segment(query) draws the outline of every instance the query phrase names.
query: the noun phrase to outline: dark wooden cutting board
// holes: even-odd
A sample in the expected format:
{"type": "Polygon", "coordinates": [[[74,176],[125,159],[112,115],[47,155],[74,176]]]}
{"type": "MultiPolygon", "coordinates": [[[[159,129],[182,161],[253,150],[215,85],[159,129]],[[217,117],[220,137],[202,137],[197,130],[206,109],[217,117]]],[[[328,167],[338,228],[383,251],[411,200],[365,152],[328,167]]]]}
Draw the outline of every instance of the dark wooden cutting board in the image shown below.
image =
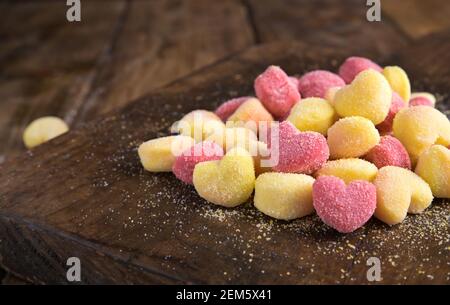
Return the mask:
{"type": "MultiPolygon", "coordinates": [[[[437,200],[423,215],[409,216],[404,223],[391,228],[374,219],[353,234],[341,235],[324,225],[315,215],[289,222],[273,220],[261,214],[249,203],[235,209],[225,209],[208,204],[197,195],[191,186],[184,185],[169,173],[156,174],[143,171],[135,149],[143,141],[168,134],[169,125],[187,112],[196,108],[212,109],[230,97],[252,94],[253,79],[270,64],[281,65],[290,75],[321,67],[334,70],[346,56],[352,55],[345,51],[304,45],[300,43],[281,43],[256,47],[211,66],[135,102],[126,108],[100,118],[0,166],[0,256],[2,266],[17,275],[36,283],[66,283],[66,259],[73,256],[81,258],[82,283],[183,283],[232,284],[367,283],[367,258],[374,257],[380,258],[382,283],[449,283],[449,237],[448,220],[450,209],[447,201],[437,200]]],[[[375,59],[383,64],[399,64],[407,70],[413,80],[414,89],[435,92],[439,98],[439,107],[448,109],[450,86],[450,35],[430,36],[391,58],[375,59]]]]}

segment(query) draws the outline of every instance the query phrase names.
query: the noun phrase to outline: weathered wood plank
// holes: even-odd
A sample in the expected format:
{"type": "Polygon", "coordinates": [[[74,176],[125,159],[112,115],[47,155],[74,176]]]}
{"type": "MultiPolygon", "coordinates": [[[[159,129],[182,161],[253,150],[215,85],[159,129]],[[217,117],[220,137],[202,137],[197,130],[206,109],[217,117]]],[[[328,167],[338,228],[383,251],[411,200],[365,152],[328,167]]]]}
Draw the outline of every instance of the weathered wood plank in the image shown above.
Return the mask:
{"type": "MultiPolygon", "coordinates": [[[[47,182],[43,188],[24,183],[22,187],[40,190],[31,201],[26,198],[29,192],[24,189],[8,190],[17,175],[24,174],[23,168],[11,166],[8,170],[2,170],[6,179],[2,179],[1,220],[7,227],[0,232],[8,232],[9,239],[2,238],[1,251],[10,252],[4,255],[3,264],[16,267],[16,258],[22,262],[20,270],[34,281],[63,282],[62,271],[56,267],[74,249],[69,246],[60,246],[68,251],[46,260],[44,264],[27,260],[23,255],[32,257],[30,247],[38,247],[39,260],[53,253],[53,242],[50,247],[41,242],[35,242],[35,238],[53,238],[57,232],[64,232],[64,238],[70,236],[80,242],[77,255],[84,253],[87,240],[95,241],[93,247],[103,255],[128,264],[158,270],[170,278],[186,282],[204,283],[253,282],[269,283],[276,272],[276,281],[292,282],[315,271],[310,261],[301,266],[296,266],[288,251],[277,252],[278,247],[287,248],[293,240],[298,240],[296,251],[312,238],[328,244],[331,231],[326,229],[315,219],[292,226],[280,223],[272,230],[272,222],[247,205],[238,212],[219,209],[205,204],[190,187],[184,186],[168,174],[150,176],[142,170],[136,157],[135,148],[139,141],[167,131],[167,126],[184,112],[197,107],[211,107],[232,95],[248,93],[252,90],[251,80],[266,64],[265,59],[286,66],[291,73],[305,69],[315,60],[299,60],[291,46],[283,46],[275,49],[267,48],[246,54],[232,62],[222,64],[210,72],[205,71],[198,76],[142,101],[139,107],[132,106],[124,113],[86,126],[81,133],[74,131],[34,150],[33,155],[24,156],[28,161],[17,161],[36,167],[33,160],[45,150],[52,160],[39,161],[41,170],[31,173],[33,182],[45,177],[47,182]],[[66,171],[56,171],[55,155],[65,156],[66,171]],[[53,191],[49,180],[65,181],[53,191]],[[21,233],[13,234],[17,221],[25,221],[20,226],[21,233]],[[279,264],[285,266],[281,275],[277,273],[279,264]],[[40,273],[38,266],[46,266],[49,270],[40,273]],[[57,153],[48,151],[49,146],[60,149],[57,153]],[[273,259],[278,263],[271,267],[266,263],[273,259]],[[217,266],[215,271],[210,270],[211,260],[217,266]],[[86,168],[87,161],[89,170],[76,170],[79,166],[86,168]],[[20,202],[28,202],[28,208],[21,207],[20,202]],[[53,228],[43,233],[43,226],[53,228]],[[162,100],[169,106],[159,107],[162,100]],[[278,225],[286,226],[287,234],[278,225]],[[258,61],[258,54],[262,54],[262,60],[258,61]],[[119,252],[126,258],[120,259],[119,252]],[[258,253],[266,253],[258,258],[258,253]],[[81,136],[86,131],[89,135],[81,136]]],[[[130,274],[126,275],[115,274],[111,281],[162,282],[162,279],[151,279],[130,274]]],[[[310,250],[304,248],[304,259],[314,256],[319,249],[315,246],[310,250]]],[[[98,262],[93,253],[84,256],[85,260],[98,262]]],[[[317,60],[331,66],[331,58],[317,60]]],[[[340,270],[330,270],[328,280],[340,270]]],[[[316,58],[316,51],[303,56],[316,58]]],[[[326,270],[336,268],[327,264],[322,266],[326,270]]],[[[347,264],[345,256],[337,258],[347,264]]],[[[343,253],[353,252],[348,247],[343,253]]],[[[346,240],[355,236],[338,238],[346,240]]],[[[64,244],[64,240],[58,240],[58,244],[64,244]]]]}
{"type": "Polygon", "coordinates": [[[24,150],[21,137],[24,127],[32,120],[43,115],[56,115],[64,118],[70,124],[82,98],[87,92],[98,61],[110,43],[114,27],[124,7],[124,1],[111,1],[106,7],[103,2],[91,1],[82,4],[82,23],[69,23],[66,19],[66,6],[64,1],[51,1],[49,2],[38,2],[8,3],[2,11],[4,17],[0,22],[0,68],[0,144],[0,163],[6,158],[24,150]]]}
{"type": "Polygon", "coordinates": [[[417,39],[430,34],[440,32],[450,28],[450,4],[448,1],[432,0],[422,1],[424,0],[382,0],[382,10],[384,14],[390,17],[392,21],[396,23],[410,38],[417,39]]]}
{"type": "Polygon", "coordinates": [[[209,0],[189,1],[165,1],[137,1],[131,2],[123,28],[117,41],[110,59],[99,70],[99,75],[93,88],[86,99],[85,104],[77,119],[81,122],[119,107],[153,89],[170,82],[199,68],[214,62],[237,51],[242,50],[254,43],[250,26],[246,16],[246,11],[240,1],[225,1],[215,2],[213,6],[209,0]]]}
{"type": "Polygon", "coordinates": [[[24,3],[16,5],[2,2],[2,12],[7,12],[0,22],[0,35],[2,43],[0,47],[0,119],[0,163],[24,149],[21,138],[24,127],[33,119],[45,115],[56,115],[64,118],[71,125],[75,118],[78,124],[103,112],[124,104],[142,93],[169,82],[202,66],[246,47],[253,42],[243,6],[237,1],[229,1],[212,6],[206,1],[193,1],[188,3],[177,1],[133,1],[129,8],[124,1],[116,1],[105,6],[102,1],[90,2],[82,4],[82,22],[70,24],[65,19],[66,6],[64,2],[24,3]]]}
{"type": "MultiPolygon", "coordinates": [[[[186,4],[172,1],[149,4],[136,2],[127,7],[120,0],[106,6],[91,1],[83,5],[83,23],[70,25],[65,19],[65,6],[62,2],[22,3],[13,6],[9,3],[0,3],[0,11],[9,13],[0,21],[0,112],[0,164],[7,156],[23,150],[20,137],[24,126],[35,117],[54,113],[78,124],[125,103],[130,99],[188,73],[192,70],[255,42],[300,39],[306,43],[299,50],[309,52],[308,44],[316,44],[338,48],[346,48],[351,40],[355,53],[373,56],[390,53],[398,47],[404,47],[409,38],[418,38],[448,27],[448,5],[434,1],[413,1],[382,1],[383,12],[388,18],[381,25],[365,22],[365,6],[358,1],[335,4],[329,1],[295,2],[228,1],[213,8],[205,1],[186,4]],[[189,56],[181,56],[180,51],[189,41],[191,34],[195,51],[189,56]],[[153,23],[148,22],[147,15],[157,15],[153,23]],[[180,56],[182,61],[179,67],[174,64],[180,56]],[[251,34],[250,24],[257,25],[251,34]],[[213,45],[204,43],[213,40],[213,45]]],[[[436,59],[421,56],[430,48],[425,44],[432,43],[436,58],[444,59],[442,67],[446,67],[449,51],[441,42],[450,39],[441,35],[441,41],[429,37],[421,49],[416,47],[392,61],[410,68],[409,72],[424,79],[431,77],[435,82],[425,85],[420,82],[414,85],[439,93],[439,84],[448,84],[449,73],[434,63],[436,59]],[[409,67],[407,57],[422,59],[419,63],[409,67]]],[[[368,254],[363,250],[378,241],[378,235],[361,233],[345,241],[351,244],[356,241],[359,257],[349,260],[349,265],[358,265],[354,272],[360,274],[359,280],[364,280],[364,261],[368,254]],[[360,237],[367,238],[370,242],[357,242],[360,237]]],[[[438,108],[448,111],[446,94],[439,94],[438,108]]],[[[426,273],[408,276],[408,281],[429,281],[426,273]]],[[[388,242],[386,247],[370,248],[386,254],[396,244],[388,242]]],[[[418,262],[420,269],[435,271],[431,266],[418,262]]],[[[271,58],[271,54],[257,54],[262,62],[271,58]]],[[[356,279],[342,274],[342,281],[352,282],[356,279]]],[[[395,261],[400,260],[389,254],[381,258],[395,261]]],[[[197,86],[201,77],[197,76],[190,86],[197,86]]],[[[392,281],[402,281],[401,277],[391,277],[392,281]]],[[[392,274],[397,268],[391,268],[387,273],[392,274]]],[[[399,234],[405,234],[404,230],[398,229],[399,234]]],[[[246,61],[254,60],[243,55],[246,61]]],[[[356,251],[350,251],[348,258],[356,251]]]]}
{"type": "Polygon", "coordinates": [[[408,43],[407,37],[388,22],[367,22],[366,17],[367,6],[364,1],[357,0],[343,1],[324,0],[304,1],[288,0],[274,1],[246,0],[252,15],[258,36],[262,43],[281,40],[288,41],[297,40],[309,44],[319,45],[348,50],[354,54],[370,54],[374,57],[385,56],[408,43]]]}
{"type": "Polygon", "coordinates": [[[26,285],[31,283],[29,282],[28,282],[15,276],[10,273],[6,274],[5,272],[5,275],[2,281],[0,281],[0,284],[3,285],[26,285]]]}
{"type": "Polygon", "coordinates": [[[3,281],[6,276],[7,275],[5,270],[1,268],[0,269],[0,284],[4,282],[3,281]]]}
{"type": "MultiPolygon", "coordinates": [[[[361,251],[376,255],[367,244],[368,240],[380,241],[397,232],[372,222],[363,229],[347,235],[341,235],[328,228],[315,216],[290,222],[274,221],[258,212],[249,204],[233,210],[211,206],[197,196],[192,187],[183,185],[170,174],[153,174],[142,171],[135,149],[141,141],[167,133],[170,123],[189,110],[201,107],[211,109],[226,98],[252,92],[252,79],[269,64],[279,64],[290,73],[299,73],[317,66],[332,69],[347,55],[347,51],[323,47],[316,48],[292,43],[284,43],[253,49],[233,59],[214,66],[138,101],[122,111],[95,121],[41,146],[2,166],[0,172],[0,249],[2,264],[35,282],[65,282],[63,265],[68,256],[79,256],[86,265],[85,282],[188,283],[330,283],[354,282],[365,283],[365,262],[360,255],[361,251]]],[[[417,224],[425,234],[435,234],[434,239],[426,239],[420,234],[410,236],[410,243],[421,243],[423,247],[410,249],[407,256],[398,261],[398,269],[387,269],[383,275],[387,282],[406,283],[423,283],[422,277],[398,277],[398,272],[405,274],[413,272],[415,257],[427,257],[437,264],[436,268],[430,268],[433,278],[426,282],[442,283],[448,268],[440,251],[447,245],[439,243],[438,236],[448,236],[447,232],[438,230],[422,221],[417,224]]],[[[440,213],[438,205],[422,216],[430,223],[438,222],[443,214],[449,212],[449,205],[444,205],[440,213]]],[[[404,61],[407,71],[415,71],[416,60],[404,61]]],[[[407,223],[398,227],[399,232],[405,231],[411,225],[407,223]]],[[[431,51],[424,51],[423,58],[431,51]]]]}

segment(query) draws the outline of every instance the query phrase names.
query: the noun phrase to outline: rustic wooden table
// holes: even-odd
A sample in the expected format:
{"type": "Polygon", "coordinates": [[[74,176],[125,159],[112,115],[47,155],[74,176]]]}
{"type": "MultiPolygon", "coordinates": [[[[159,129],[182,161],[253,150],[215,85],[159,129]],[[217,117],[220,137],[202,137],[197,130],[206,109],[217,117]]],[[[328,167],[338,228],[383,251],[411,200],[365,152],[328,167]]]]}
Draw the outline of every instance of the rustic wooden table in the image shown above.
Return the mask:
{"type": "MultiPolygon", "coordinates": [[[[158,1],[112,0],[106,5],[104,1],[82,1],[82,22],[68,23],[65,16],[67,8],[64,1],[14,2],[0,2],[0,10],[4,16],[0,22],[0,144],[0,164],[24,151],[21,135],[25,126],[33,119],[45,115],[59,115],[74,128],[93,118],[125,105],[130,101],[226,57],[255,45],[268,42],[296,40],[313,45],[339,49],[345,46],[356,54],[369,52],[375,56],[386,56],[406,47],[425,37],[450,32],[450,4],[445,1],[397,0],[384,0],[382,4],[382,22],[368,23],[365,18],[367,8],[361,0],[337,1],[328,0],[312,1],[286,1],[236,0],[218,1],[200,0],[190,1],[162,0],[158,1]]],[[[7,284],[22,282],[20,280],[0,269],[0,280],[7,284]]]]}

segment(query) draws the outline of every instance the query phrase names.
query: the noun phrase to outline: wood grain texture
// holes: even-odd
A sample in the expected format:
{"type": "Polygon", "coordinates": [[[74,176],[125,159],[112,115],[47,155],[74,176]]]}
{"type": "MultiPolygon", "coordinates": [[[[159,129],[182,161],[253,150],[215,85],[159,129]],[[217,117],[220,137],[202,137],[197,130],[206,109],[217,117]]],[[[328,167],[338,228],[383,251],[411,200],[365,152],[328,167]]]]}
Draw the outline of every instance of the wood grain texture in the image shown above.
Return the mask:
{"type": "MultiPolygon", "coordinates": [[[[304,44],[296,48],[303,52],[309,49],[310,44],[327,46],[334,49],[350,48],[354,54],[364,54],[377,58],[403,49],[402,55],[391,57],[389,62],[408,66],[408,73],[423,77],[414,81],[414,86],[436,92],[449,82],[450,73],[434,62],[449,62],[448,47],[441,41],[449,41],[449,6],[445,1],[395,0],[382,0],[383,22],[379,24],[366,22],[364,1],[272,1],[222,1],[210,6],[210,1],[155,1],[113,0],[106,7],[103,1],[83,2],[83,23],[75,24],[66,23],[64,2],[45,1],[35,2],[0,2],[0,11],[5,13],[0,21],[0,152],[0,164],[23,150],[21,134],[26,124],[36,117],[52,114],[60,116],[74,126],[126,103],[138,96],[216,60],[256,43],[281,40],[285,41],[300,40],[304,44]],[[422,45],[409,49],[408,43],[427,35],[422,45]],[[435,56],[421,57],[432,48],[435,56]],[[422,79],[429,78],[435,81],[424,85],[422,79]],[[407,65],[413,59],[417,60],[416,65],[407,65]]],[[[449,114],[445,94],[439,94],[437,107],[449,114]]],[[[257,58],[270,60],[270,56],[262,53],[257,58]]],[[[8,275],[7,282],[14,282],[14,277],[8,275]]],[[[4,273],[0,268],[0,282],[4,273]]],[[[232,88],[229,95],[237,94],[232,88]]],[[[252,57],[244,60],[252,62],[252,57]]]]}
{"type": "MultiPolygon", "coordinates": [[[[391,229],[375,220],[353,234],[341,235],[328,228],[315,216],[290,222],[274,221],[256,211],[250,204],[231,210],[212,206],[197,196],[193,188],[182,184],[169,173],[155,174],[144,172],[137,157],[136,148],[141,141],[168,133],[169,125],[184,113],[195,108],[211,109],[228,97],[252,93],[252,79],[269,64],[279,64],[291,74],[303,72],[317,66],[334,70],[339,62],[348,55],[346,51],[323,47],[316,48],[290,42],[254,48],[143,98],[122,110],[87,124],[0,166],[0,250],[3,266],[34,282],[65,283],[64,263],[68,256],[79,256],[84,264],[83,283],[256,283],[265,284],[288,283],[366,283],[366,257],[379,256],[383,264],[383,283],[448,283],[448,225],[449,205],[438,202],[423,215],[409,217],[405,223],[391,229]]],[[[450,84],[441,84],[431,77],[420,82],[424,86],[437,83],[436,94],[446,95],[450,84]]],[[[406,57],[402,63],[408,71],[416,71],[417,59],[406,57]]],[[[438,75],[448,69],[441,58],[434,58],[438,75]]],[[[422,49],[421,58],[430,57],[431,50],[422,49]]],[[[418,80],[427,73],[421,72],[411,77],[418,80]]],[[[443,103],[448,106],[447,94],[443,103]]],[[[439,42],[443,37],[434,37],[439,42]]]]}
{"type": "Polygon", "coordinates": [[[151,90],[166,84],[199,68],[212,63],[231,54],[244,49],[254,44],[251,27],[246,17],[246,11],[240,1],[220,1],[211,6],[211,1],[207,0],[187,1],[165,0],[163,1],[133,1],[129,3],[126,16],[110,57],[98,70],[98,76],[92,89],[86,99],[83,109],[77,117],[77,122],[84,122],[117,107],[121,106],[151,90]]]}
{"type": "Polygon", "coordinates": [[[0,284],[3,285],[26,285],[31,284],[31,283],[15,276],[10,273],[6,273],[5,271],[5,275],[4,277],[1,281],[0,284]]]}
{"type": "MultiPolygon", "coordinates": [[[[3,17],[0,21],[0,141],[0,163],[24,150],[21,136],[24,128],[32,120],[43,115],[56,115],[62,117],[70,124],[89,90],[98,63],[107,53],[116,25],[124,8],[125,1],[114,0],[109,2],[107,6],[100,2],[83,3],[83,23],[69,24],[65,17],[66,6],[64,1],[20,2],[22,3],[2,2],[0,9],[3,17]]],[[[17,283],[12,276],[7,276],[6,283],[17,283]]]]}
{"type": "Polygon", "coordinates": [[[0,35],[3,39],[0,51],[0,102],[0,141],[5,144],[0,148],[0,163],[9,156],[24,150],[20,135],[26,125],[35,118],[46,115],[55,115],[63,118],[73,127],[100,114],[122,105],[153,89],[170,82],[199,68],[247,47],[254,43],[244,6],[238,1],[224,1],[212,6],[206,1],[126,1],[116,0],[106,6],[102,1],[90,1],[82,5],[82,23],[69,23],[65,18],[66,5],[62,2],[25,3],[17,5],[4,5],[8,17],[0,21],[0,35]],[[16,22],[27,18],[28,23],[16,22]]]}
{"type": "Polygon", "coordinates": [[[7,275],[6,271],[1,268],[0,269],[0,284],[3,284],[3,281],[7,275]]]}
{"type": "Polygon", "coordinates": [[[327,46],[337,49],[345,49],[350,51],[354,54],[368,54],[376,57],[389,55],[398,49],[407,45],[409,39],[388,20],[381,22],[367,22],[366,17],[367,8],[365,1],[355,0],[342,1],[324,0],[308,0],[304,1],[292,0],[275,1],[245,0],[251,10],[258,36],[261,42],[267,42],[283,40],[288,41],[301,41],[308,44],[327,46]]]}
{"type": "Polygon", "coordinates": [[[413,39],[417,39],[425,36],[429,34],[440,32],[450,28],[450,5],[447,1],[435,0],[429,0],[425,1],[421,0],[382,0],[382,9],[383,13],[399,26],[403,32],[413,39]]]}
{"type": "Polygon", "coordinates": [[[25,2],[14,5],[10,3],[5,5],[3,17],[0,23],[0,35],[1,39],[0,54],[0,130],[0,163],[9,157],[24,150],[21,136],[24,128],[33,119],[46,115],[54,115],[62,117],[70,124],[84,96],[87,92],[98,61],[107,49],[116,23],[124,6],[124,1],[111,1],[107,7],[100,2],[83,2],[83,23],[69,23],[66,19],[65,12],[67,8],[64,1],[50,2],[25,2]]]}

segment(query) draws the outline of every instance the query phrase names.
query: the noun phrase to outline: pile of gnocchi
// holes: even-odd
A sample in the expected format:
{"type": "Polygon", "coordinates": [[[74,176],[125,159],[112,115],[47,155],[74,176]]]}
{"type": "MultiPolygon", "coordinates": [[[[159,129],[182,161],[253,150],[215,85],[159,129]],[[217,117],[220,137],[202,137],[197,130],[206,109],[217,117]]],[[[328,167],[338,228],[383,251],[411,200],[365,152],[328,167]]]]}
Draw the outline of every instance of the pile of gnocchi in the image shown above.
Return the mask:
{"type": "MultiPolygon", "coordinates": [[[[138,153],[144,169],[151,172],[171,172],[184,183],[192,185],[201,197],[213,204],[231,208],[247,202],[253,196],[253,205],[261,212],[276,219],[289,220],[300,218],[315,212],[324,223],[342,233],[349,233],[361,227],[373,216],[390,226],[401,223],[407,215],[421,213],[431,205],[434,197],[450,198],[450,120],[434,107],[436,100],[433,94],[425,92],[412,93],[408,74],[398,66],[381,67],[371,60],[361,57],[350,57],[343,62],[337,73],[324,70],[311,71],[299,77],[289,76],[279,66],[270,66],[254,80],[255,96],[243,96],[226,101],[214,111],[200,109],[190,112],[172,125],[172,135],[147,141],[139,146],[138,153]]],[[[68,131],[68,126],[60,118],[44,117],[34,121],[24,130],[23,139],[26,146],[32,148],[68,131]]]]}
{"type": "Polygon", "coordinates": [[[195,110],[187,114],[172,126],[173,135],[143,142],[137,150],[144,169],[153,172],[172,171],[183,183],[192,184],[199,195],[210,203],[230,208],[243,204],[253,196],[253,205],[261,212],[276,219],[289,220],[300,218],[315,212],[325,224],[342,233],[349,233],[361,227],[373,216],[390,226],[401,223],[407,215],[421,213],[431,205],[434,197],[450,198],[450,120],[434,107],[436,100],[432,93],[422,92],[411,93],[411,86],[407,73],[398,66],[382,67],[369,59],[361,57],[349,57],[340,65],[338,73],[322,70],[311,71],[299,77],[289,76],[279,66],[270,66],[254,80],[255,96],[243,96],[224,102],[215,111],[195,110]]]}

